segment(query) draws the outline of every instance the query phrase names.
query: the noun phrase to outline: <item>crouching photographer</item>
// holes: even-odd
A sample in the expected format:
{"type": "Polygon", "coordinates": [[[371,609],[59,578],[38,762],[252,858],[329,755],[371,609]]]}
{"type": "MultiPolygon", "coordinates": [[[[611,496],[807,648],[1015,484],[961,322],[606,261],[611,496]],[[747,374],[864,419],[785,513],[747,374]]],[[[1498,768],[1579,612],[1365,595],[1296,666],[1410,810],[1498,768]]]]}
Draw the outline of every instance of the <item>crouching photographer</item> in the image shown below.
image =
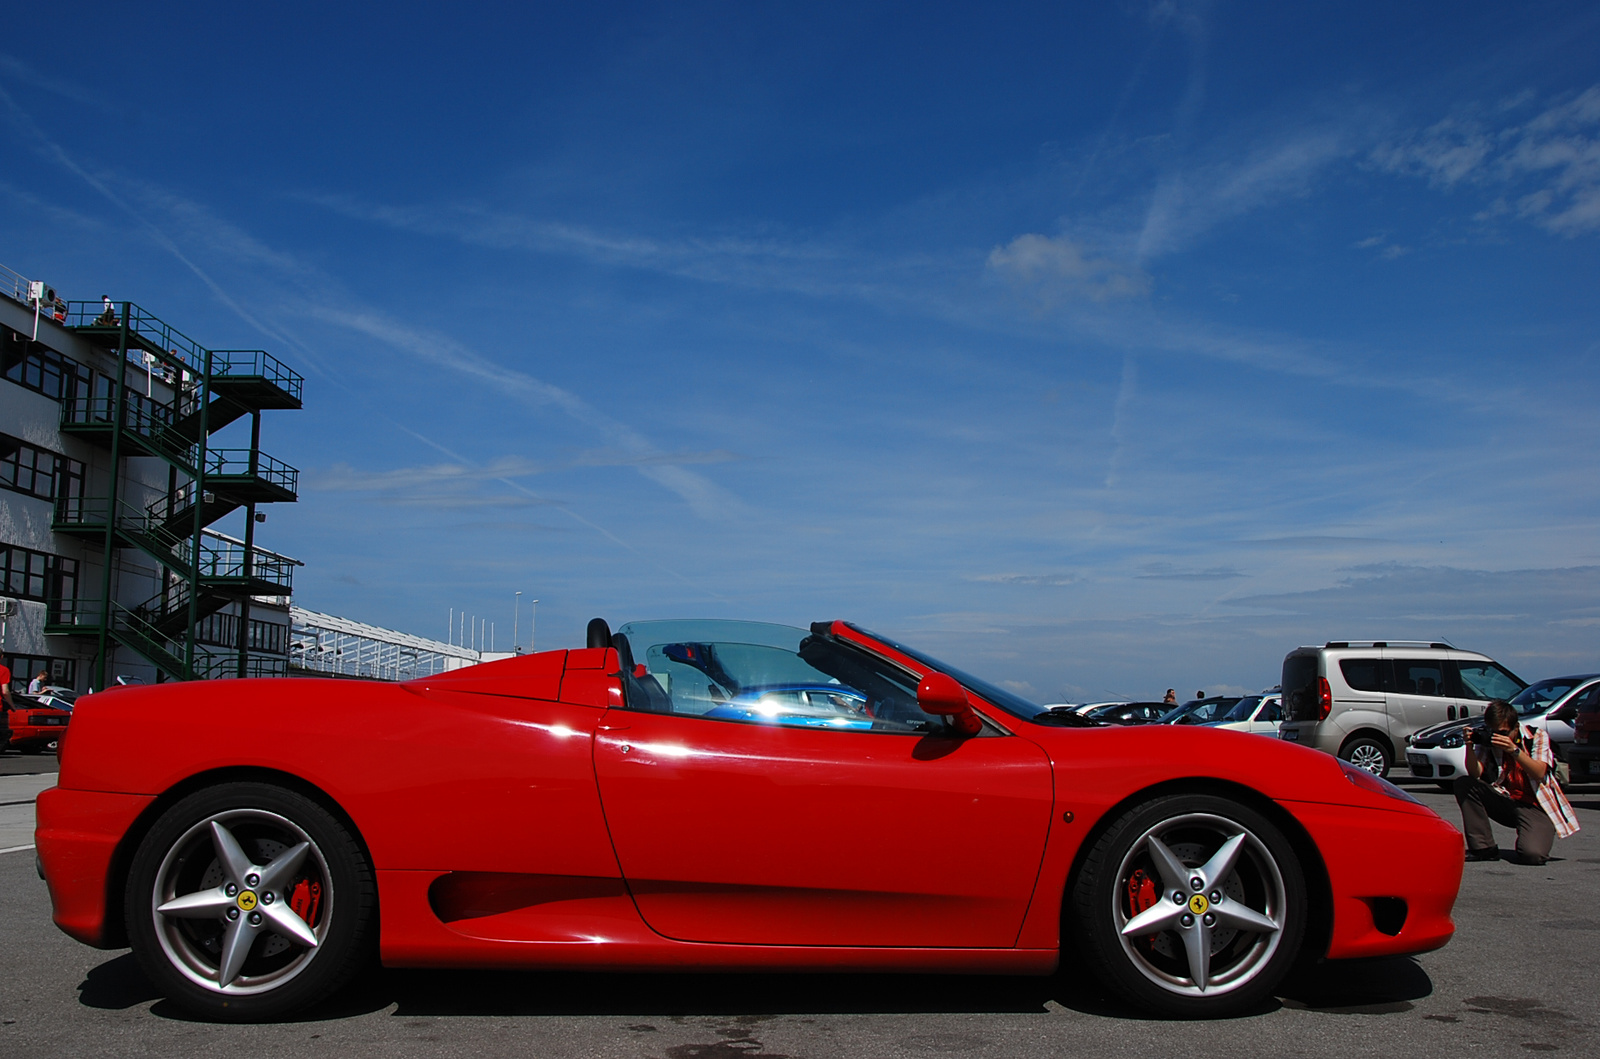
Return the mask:
{"type": "Polygon", "coordinates": [[[1555,759],[1546,732],[1520,726],[1516,709],[1504,700],[1494,700],[1484,709],[1484,726],[1474,732],[1466,754],[1465,775],[1455,780],[1454,793],[1461,809],[1469,861],[1499,860],[1499,852],[1490,820],[1517,830],[1516,857],[1523,864],[1539,865],[1547,862],[1555,837],[1568,837],[1579,829],[1575,816],[1555,780],[1555,759]]]}

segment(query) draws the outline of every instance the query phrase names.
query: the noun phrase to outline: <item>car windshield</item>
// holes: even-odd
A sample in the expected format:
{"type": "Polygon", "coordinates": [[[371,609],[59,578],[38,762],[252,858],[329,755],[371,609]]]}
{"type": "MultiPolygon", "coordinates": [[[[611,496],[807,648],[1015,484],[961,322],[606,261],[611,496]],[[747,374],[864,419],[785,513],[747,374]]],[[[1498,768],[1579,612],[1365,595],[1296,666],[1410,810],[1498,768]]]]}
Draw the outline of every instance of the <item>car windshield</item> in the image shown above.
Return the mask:
{"type": "Polygon", "coordinates": [[[633,622],[622,626],[615,641],[624,667],[624,695],[631,709],[746,723],[879,732],[928,732],[944,725],[943,720],[923,714],[916,701],[918,677],[905,668],[849,644],[800,629],[766,623],[706,620],[633,622]]]}
{"type": "Polygon", "coordinates": [[[1549,679],[1537,682],[1529,686],[1510,700],[1510,704],[1515,707],[1520,715],[1526,717],[1542,714],[1556,701],[1566,694],[1585,678],[1566,677],[1549,679]]]}
{"type": "Polygon", "coordinates": [[[1247,696],[1234,705],[1230,710],[1218,719],[1217,723],[1241,722],[1250,720],[1261,700],[1261,696],[1247,696]]]}
{"type": "Polygon", "coordinates": [[[1130,704],[1114,703],[1096,708],[1088,712],[1087,716],[1093,719],[1104,720],[1130,711],[1130,704]]]}
{"type": "Polygon", "coordinates": [[[950,676],[991,704],[1023,719],[1031,719],[1046,711],[1044,707],[1005,689],[970,675],[931,656],[851,623],[850,627],[937,671],[950,676]]]}

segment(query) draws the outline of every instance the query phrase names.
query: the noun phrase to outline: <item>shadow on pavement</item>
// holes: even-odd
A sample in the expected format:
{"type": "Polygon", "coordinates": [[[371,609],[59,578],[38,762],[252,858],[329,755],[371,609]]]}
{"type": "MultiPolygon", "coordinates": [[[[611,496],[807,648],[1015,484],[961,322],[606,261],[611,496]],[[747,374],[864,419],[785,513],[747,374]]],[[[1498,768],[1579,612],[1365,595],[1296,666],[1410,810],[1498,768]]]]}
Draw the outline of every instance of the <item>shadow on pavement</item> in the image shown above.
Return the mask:
{"type": "Polygon", "coordinates": [[[79,985],[80,1003],[89,1008],[123,1010],[158,998],[162,995],[144,977],[133,954],[126,952],[88,971],[84,981],[79,985]]]}
{"type": "MultiPolygon", "coordinates": [[[[1124,1020],[1151,1019],[1150,1015],[1128,1007],[1098,984],[1070,970],[1048,977],[875,974],[643,974],[576,972],[442,971],[376,969],[359,977],[350,987],[288,1021],[307,1024],[356,1017],[391,1009],[394,1016],[758,1016],[822,1014],[1043,1013],[1053,1004],[1082,1014],[1124,1020]]],[[[1431,995],[1432,981],[1414,959],[1392,958],[1330,963],[1299,974],[1280,993],[1241,1017],[1261,1016],[1285,1007],[1338,1014],[1388,1014],[1412,1010],[1412,1001],[1431,995]]],[[[92,1008],[125,1009],[156,999],[150,1013],[162,1018],[189,1022],[189,1016],[166,1000],[144,979],[132,954],[123,954],[91,970],[80,987],[80,1002],[92,1008]]]]}
{"type": "Polygon", "coordinates": [[[1404,957],[1385,957],[1372,959],[1328,962],[1303,971],[1284,986],[1281,993],[1284,1007],[1336,1014],[1389,1014],[1410,1011],[1415,1005],[1411,1002],[1429,996],[1433,991],[1433,982],[1415,959],[1404,957]]]}

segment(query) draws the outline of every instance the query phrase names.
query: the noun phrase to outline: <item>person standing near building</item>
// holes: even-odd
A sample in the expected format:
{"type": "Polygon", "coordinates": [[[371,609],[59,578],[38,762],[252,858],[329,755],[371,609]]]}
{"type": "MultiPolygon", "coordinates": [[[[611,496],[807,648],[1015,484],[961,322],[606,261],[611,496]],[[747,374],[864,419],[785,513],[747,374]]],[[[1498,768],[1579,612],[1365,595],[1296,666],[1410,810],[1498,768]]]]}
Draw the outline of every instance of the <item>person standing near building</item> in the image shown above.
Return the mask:
{"type": "Polygon", "coordinates": [[[27,694],[31,696],[36,696],[42,694],[47,684],[49,677],[48,669],[41,669],[28,684],[27,690],[27,694]]]}

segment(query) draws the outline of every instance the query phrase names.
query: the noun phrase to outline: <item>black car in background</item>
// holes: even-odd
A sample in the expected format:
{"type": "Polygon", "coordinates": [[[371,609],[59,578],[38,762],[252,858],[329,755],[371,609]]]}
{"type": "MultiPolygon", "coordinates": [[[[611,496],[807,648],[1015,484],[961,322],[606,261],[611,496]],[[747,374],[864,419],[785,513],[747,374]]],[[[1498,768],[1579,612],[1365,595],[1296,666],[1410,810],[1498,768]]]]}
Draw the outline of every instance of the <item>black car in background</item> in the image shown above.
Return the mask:
{"type": "Polygon", "coordinates": [[[1169,724],[1204,724],[1221,720],[1233,706],[1242,701],[1240,696],[1211,696],[1204,698],[1192,700],[1176,707],[1167,706],[1163,715],[1159,717],[1156,723],[1169,724]]]}
{"type": "Polygon", "coordinates": [[[1143,725],[1157,722],[1165,711],[1171,708],[1167,704],[1159,702],[1130,702],[1128,703],[1116,703],[1099,707],[1088,712],[1085,716],[1091,720],[1120,725],[1143,725]]]}

